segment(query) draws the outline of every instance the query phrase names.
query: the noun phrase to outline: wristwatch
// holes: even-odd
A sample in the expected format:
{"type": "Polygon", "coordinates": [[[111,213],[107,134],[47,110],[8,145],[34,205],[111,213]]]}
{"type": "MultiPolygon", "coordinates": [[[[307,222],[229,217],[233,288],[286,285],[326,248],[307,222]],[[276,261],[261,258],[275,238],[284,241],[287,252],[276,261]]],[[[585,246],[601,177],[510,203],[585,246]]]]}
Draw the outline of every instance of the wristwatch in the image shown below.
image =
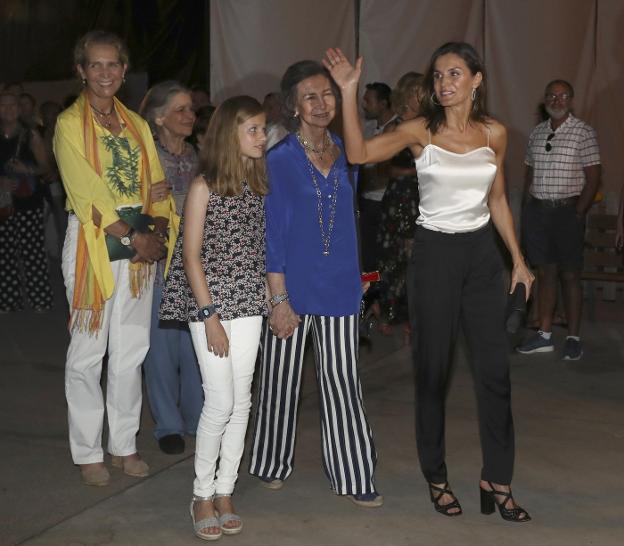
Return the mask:
{"type": "Polygon", "coordinates": [[[199,309],[198,316],[199,320],[202,321],[211,317],[215,314],[216,314],[216,308],[215,304],[209,304],[199,309]]]}
{"type": "Polygon", "coordinates": [[[128,232],[124,235],[120,237],[120,243],[126,247],[130,247],[132,243],[132,239],[135,233],[135,229],[131,227],[128,232]]]}

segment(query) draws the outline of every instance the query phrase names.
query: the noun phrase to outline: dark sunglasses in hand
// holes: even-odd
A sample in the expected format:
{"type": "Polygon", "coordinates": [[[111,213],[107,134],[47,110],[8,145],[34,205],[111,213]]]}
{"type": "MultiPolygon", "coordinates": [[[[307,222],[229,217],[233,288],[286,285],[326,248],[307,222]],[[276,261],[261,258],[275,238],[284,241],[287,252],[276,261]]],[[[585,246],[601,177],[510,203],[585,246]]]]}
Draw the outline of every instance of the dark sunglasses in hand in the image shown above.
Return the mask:
{"type": "Polygon", "coordinates": [[[549,134],[546,140],[545,149],[546,152],[550,152],[552,150],[552,146],[550,141],[554,138],[555,134],[554,132],[550,134],[549,134]]]}

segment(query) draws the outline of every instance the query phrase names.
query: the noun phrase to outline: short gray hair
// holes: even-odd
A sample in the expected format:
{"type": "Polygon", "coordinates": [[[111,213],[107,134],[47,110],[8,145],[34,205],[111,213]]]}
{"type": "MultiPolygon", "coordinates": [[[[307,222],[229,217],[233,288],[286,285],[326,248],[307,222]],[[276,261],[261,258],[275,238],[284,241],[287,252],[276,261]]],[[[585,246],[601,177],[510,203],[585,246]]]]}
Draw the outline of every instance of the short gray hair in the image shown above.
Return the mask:
{"type": "Polygon", "coordinates": [[[190,95],[190,91],[188,88],[177,81],[172,80],[168,80],[159,83],[151,87],[147,92],[139,108],[139,114],[145,118],[148,122],[153,133],[157,130],[155,119],[164,115],[171,99],[176,95],[180,93],[186,93],[190,95]]]}
{"type": "Polygon", "coordinates": [[[129,56],[128,49],[124,41],[118,36],[111,32],[96,29],[87,33],[79,39],[74,48],[74,66],[80,65],[85,68],[87,60],[86,52],[89,46],[94,45],[109,45],[115,47],[118,52],[120,62],[125,65],[129,65],[129,56]]]}

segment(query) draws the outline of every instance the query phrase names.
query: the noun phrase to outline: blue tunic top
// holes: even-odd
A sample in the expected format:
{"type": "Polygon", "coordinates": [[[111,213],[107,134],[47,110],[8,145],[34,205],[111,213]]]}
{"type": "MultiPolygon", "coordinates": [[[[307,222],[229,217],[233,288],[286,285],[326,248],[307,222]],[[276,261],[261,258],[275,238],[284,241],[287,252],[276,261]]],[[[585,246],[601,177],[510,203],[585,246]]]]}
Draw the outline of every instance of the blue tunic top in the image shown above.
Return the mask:
{"type": "Polygon", "coordinates": [[[328,256],[323,255],[323,245],[319,223],[318,200],[310,171],[310,164],[301,145],[294,134],[290,134],[267,153],[267,168],[270,192],[265,199],[266,231],[266,256],[267,272],[284,273],[291,306],[296,313],[326,316],[341,316],[357,314],[362,296],[353,205],[353,193],[342,143],[338,137],[331,135],[341,152],[326,178],[313,166],[322,196],[324,228],[327,232],[330,213],[330,208],[336,173],[338,177],[338,191],[334,224],[328,256]]]}

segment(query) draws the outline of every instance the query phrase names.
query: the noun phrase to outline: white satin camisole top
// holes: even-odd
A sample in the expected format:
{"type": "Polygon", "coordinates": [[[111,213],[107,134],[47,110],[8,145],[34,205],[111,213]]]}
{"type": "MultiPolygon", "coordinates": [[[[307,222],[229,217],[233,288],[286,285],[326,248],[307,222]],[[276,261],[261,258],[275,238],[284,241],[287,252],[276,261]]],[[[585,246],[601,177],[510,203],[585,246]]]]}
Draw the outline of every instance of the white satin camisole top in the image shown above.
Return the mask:
{"type": "Polygon", "coordinates": [[[489,146],[489,130],[488,132],[488,145],[463,153],[451,152],[430,142],[415,161],[418,177],[420,200],[419,209],[420,213],[416,223],[424,228],[445,233],[462,233],[475,231],[483,227],[489,222],[490,212],[487,204],[489,192],[497,172],[497,166],[495,162],[495,153],[489,146]]]}

